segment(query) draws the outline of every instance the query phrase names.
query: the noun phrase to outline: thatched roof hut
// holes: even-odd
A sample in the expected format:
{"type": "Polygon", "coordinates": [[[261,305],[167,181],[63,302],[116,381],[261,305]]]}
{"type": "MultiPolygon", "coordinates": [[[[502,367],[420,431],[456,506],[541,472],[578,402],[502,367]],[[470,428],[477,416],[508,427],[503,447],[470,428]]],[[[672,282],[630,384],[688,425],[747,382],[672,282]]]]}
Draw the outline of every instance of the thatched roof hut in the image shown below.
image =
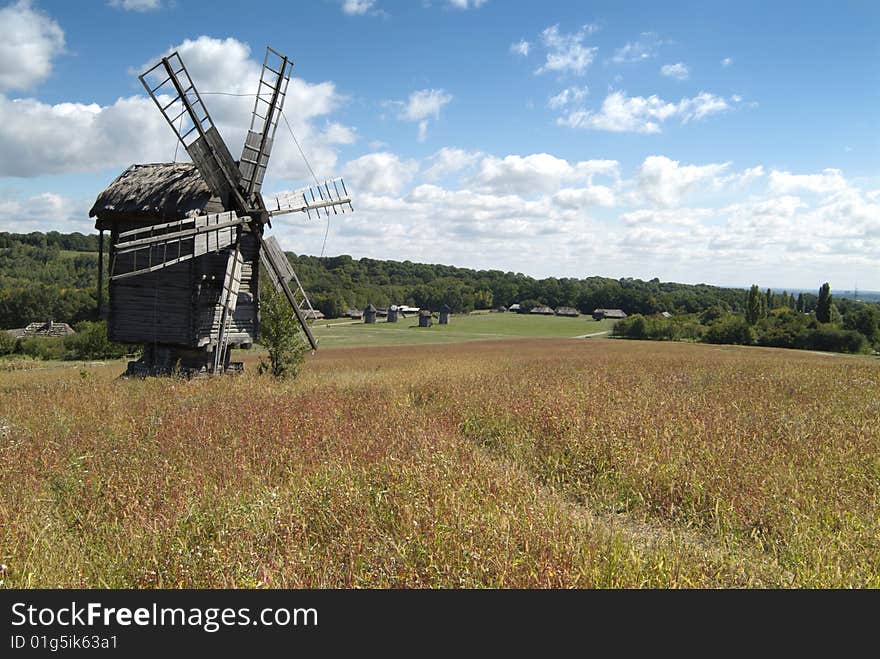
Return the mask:
{"type": "Polygon", "coordinates": [[[426,309],[421,309],[419,312],[419,327],[432,327],[433,323],[432,315],[430,310],[426,309]]]}
{"type": "Polygon", "coordinates": [[[439,314],[439,324],[443,325],[449,323],[451,313],[451,309],[448,305],[444,304],[441,308],[439,314]]]}
{"type": "Polygon", "coordinates": [[[363,315],[364,319],[364,323],[369,324],[376,324],[377,311],[376,307],[370,304],[364,309],[363,315]]]}
{"type": "Polygon", "coordinates": [[[52,322],[51,320],[47,322],[39,322],[31,323],[23,328],[11,329],[6,331],[14,338],[37,337],[60,337],[72,335],[76,333],[67,323],[52,322]]]}
{"type": "Polygon", "coordinates": [[[221,201],[213,196],[207,185],[192,163],[156,163],[130,166],[99,195],[89,213],[89,217],[97,217],[96,229],[112,229],[110,222],[114,219],[124,218],[128,220],[153,220],[159,218],[171,221],[195,213],[217,213],[225,211],[221,201]]]}

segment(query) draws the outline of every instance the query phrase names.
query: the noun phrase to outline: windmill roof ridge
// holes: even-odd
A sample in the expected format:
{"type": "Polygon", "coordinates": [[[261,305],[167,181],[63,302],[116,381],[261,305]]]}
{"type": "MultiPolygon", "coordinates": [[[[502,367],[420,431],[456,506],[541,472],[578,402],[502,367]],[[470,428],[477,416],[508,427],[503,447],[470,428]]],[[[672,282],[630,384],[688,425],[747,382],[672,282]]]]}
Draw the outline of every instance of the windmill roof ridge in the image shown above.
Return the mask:
{"type": "Polygon", "coordinates": [[[193,163],[148,163],[131,165],[101,192],[89,212],[90,217],[98,217],[97,228],[101,228],[101,220],[110,215],[126,215],[177,218],[194,211],[203,211],[214,195],[193,163]]]}

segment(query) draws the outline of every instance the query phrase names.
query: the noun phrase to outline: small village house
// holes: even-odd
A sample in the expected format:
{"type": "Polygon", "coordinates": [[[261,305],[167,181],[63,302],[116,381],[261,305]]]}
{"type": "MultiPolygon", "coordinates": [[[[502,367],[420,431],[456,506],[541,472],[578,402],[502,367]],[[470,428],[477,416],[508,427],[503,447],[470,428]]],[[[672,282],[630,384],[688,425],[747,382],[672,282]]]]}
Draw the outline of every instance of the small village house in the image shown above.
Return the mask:
{"type": "Polygon", "coordinates": [[[604,309],[598,308],[594,310],[592,315],[595,320],[612,319],[623,319],[627,317],[627,314],[623,311],[619,309],[604,309]]]}

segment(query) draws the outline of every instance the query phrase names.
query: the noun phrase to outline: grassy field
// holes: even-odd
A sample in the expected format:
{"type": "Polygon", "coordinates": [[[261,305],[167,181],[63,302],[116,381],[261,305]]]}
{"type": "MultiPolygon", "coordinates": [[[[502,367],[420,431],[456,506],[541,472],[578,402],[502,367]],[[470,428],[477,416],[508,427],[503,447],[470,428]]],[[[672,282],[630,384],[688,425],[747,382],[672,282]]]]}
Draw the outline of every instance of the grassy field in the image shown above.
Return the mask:
{"type": "Polygon", "coordinates": [[[196,380],[116,380],[122,363],[0,373],[0,580],[5,587],[846,587],[880,587],[880,361],[771,349],[603,340],[529,339],[320,351],[298,381],[281,385],[256,375],[252,362],[243,376],[196,380]]]}
{"type": "Polygon", "coordinates": [[[507,339],[520,337],[571,338],[588,334],[610,331],[615,321],[594,321],[589,315],[575,318],[521,314],[476,313],[469,315],[453,315],[449,325],[438,325],[435,317],[433,327],[419,329],[417,316],[402,318],[396,323],[388,323],[382,318],[375,324],[368,325],[360,321],[335,320],[316,323],[312,329],[322,348],[376,345],[400,345],[446,343],[475,340],[507,339]]]}

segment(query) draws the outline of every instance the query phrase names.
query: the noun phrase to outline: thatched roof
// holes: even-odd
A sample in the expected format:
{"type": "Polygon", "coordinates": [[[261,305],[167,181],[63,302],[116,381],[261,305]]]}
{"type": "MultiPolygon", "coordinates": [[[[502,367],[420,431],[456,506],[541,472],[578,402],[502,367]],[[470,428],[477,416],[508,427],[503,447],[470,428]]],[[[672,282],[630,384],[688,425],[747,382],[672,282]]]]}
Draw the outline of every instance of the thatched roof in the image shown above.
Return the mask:
{"type": "Polygon", "coordinates": [[[101,226],[102,220],[110,220],[125,216],[165,219],[169,221],[183,217],[194,211],[204,212],[213,195],[194,165],[190,163],[159,163],[132,165],[118,177],[99,195],[89,213],[90,217],[98,217],[95,228],[107,228],[101,226]]]}
{"type": "Polygon", "coordinates": [[[7,330],[8,333],[15,338],[22,338],[32,336],[46,337],[65,336],[71,335],[77,333],[66,323],[61,323],[50,321],[46,322],[37,322],[31,323],[24,328],[20,328],[7,330]]]}

